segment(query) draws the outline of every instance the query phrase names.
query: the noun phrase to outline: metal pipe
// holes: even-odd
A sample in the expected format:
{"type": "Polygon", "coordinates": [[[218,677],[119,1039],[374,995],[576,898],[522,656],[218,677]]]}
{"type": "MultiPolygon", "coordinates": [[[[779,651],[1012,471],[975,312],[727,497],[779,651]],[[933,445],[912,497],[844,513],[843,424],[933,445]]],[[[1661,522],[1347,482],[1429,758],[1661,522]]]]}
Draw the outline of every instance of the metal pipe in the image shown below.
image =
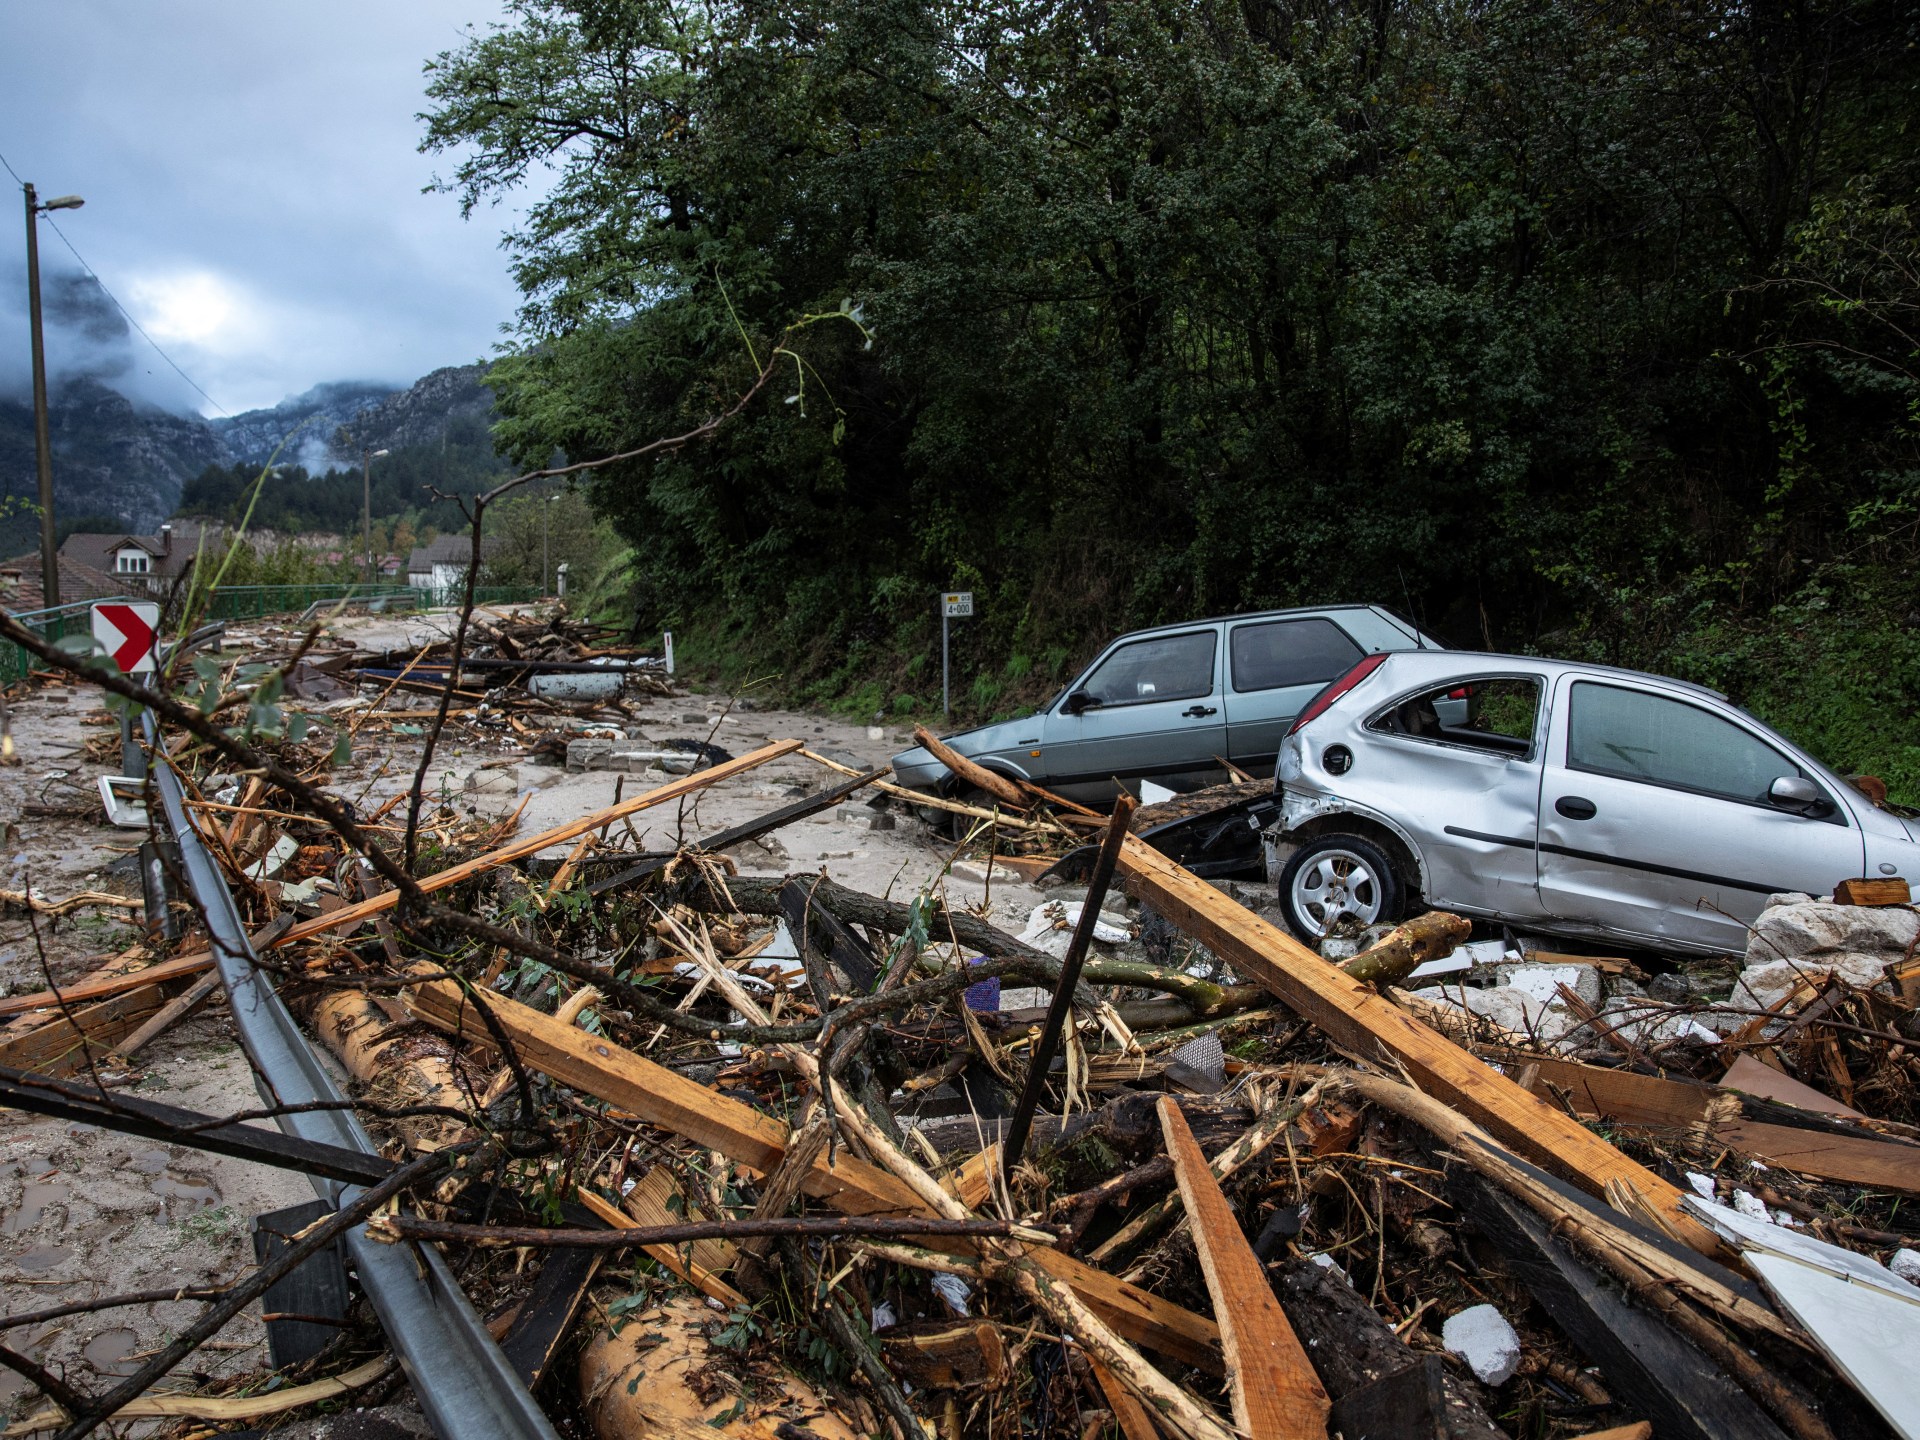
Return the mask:
{"type": "MultiPolygon", "coordinates": [[[[444,1440],[558,1440],[556,1432],[511,1369],[435,1247],[376,1244],[356,1226],[343,1237],[348,1254],[431,1427],[444,1440]]],[[[178,778],[164,760],[152,768],[166,817],[180,847],[182,867],[203,913],[213,953],[228,995],[231,1012],[263,1099],[270,1105],[344,1100],[320,1064],[254,954],[224,878],[188,816],[178,778]]],[[[329,1110],[279,1116],[282,1130],[315,1141],[378,1153],[370,1137],[350,1110],[329,1110]]],[[[316,1193],[336,1207],[347,1204],[365,1188],[315,1178],[316,1193]]],[[[157,728],[150,714],[146,718],[148,738],[158,749],[157,728]]]]}

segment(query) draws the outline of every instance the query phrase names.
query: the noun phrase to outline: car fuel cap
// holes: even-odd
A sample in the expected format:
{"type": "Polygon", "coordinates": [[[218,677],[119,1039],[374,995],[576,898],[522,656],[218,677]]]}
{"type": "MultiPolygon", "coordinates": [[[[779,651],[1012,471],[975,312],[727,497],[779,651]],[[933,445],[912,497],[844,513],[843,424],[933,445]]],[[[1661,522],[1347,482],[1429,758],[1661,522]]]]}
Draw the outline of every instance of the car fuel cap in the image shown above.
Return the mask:
{"type": "Polygon", "coordinates": [[[1343,775],[1351,769],[1353,761],[1353,755],[1350,749],[1342,744],[1335,744],[1326,748],[1322,755],[1323,766],[1328,773],[1335,775],[1343,775]]]}

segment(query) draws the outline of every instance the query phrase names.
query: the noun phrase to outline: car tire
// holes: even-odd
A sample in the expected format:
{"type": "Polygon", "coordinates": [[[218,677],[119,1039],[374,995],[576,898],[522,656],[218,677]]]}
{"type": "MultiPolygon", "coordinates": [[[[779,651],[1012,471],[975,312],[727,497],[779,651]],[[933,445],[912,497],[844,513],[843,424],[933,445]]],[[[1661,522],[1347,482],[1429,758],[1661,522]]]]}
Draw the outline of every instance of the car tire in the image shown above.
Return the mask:
{"type": "Polygon", "coordinates": [[[1293,934],[1310,945],[1316,944],[1343,919],[1350,918],[1360,926],[1401,920],[1406,898],[1405,886],[1391,860],[1376,842],[1354,834],[1336,833],[1318,836],[1302,844],[1287,860],[1280,873],[1278,889],[1279,906],[1293,934]]]}

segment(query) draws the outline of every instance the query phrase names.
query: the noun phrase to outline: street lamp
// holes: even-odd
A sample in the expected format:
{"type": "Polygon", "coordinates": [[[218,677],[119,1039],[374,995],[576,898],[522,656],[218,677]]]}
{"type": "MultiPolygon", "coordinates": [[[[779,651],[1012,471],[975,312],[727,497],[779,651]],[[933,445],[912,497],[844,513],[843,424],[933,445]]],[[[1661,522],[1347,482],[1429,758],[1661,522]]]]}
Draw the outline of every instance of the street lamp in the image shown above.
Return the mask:
{"type": "Polygon", "coordinates": [[[368,586],[373,585],[374,569],[374,558],[371,544],[370,465],[371,458],[384,457],[391,453],[386,449],[373,450],[363,446],[363,542],[368,586]]]}
{"type": "Polygon", "coordinates": [[[33,404],[39,501],[41,509],[42,604],[49,608],[60,604],[55,536],[54,503],[37,245],[37,219],[40,214],[58,210],[79,208],[86,202],[73,194],[39,203],[34,185],[23,182],[26,211],[26,248],[29,294],[33,404]]]}
{"type": "Polygon", "coordinates": [[[550,506],[562,498],[559,493],[544,498],[541,508],[543,520],[543,571],[542,594],[543,599],[550,593],[549,574],[550,547],[549,538],[550,514],[550,506]]]}

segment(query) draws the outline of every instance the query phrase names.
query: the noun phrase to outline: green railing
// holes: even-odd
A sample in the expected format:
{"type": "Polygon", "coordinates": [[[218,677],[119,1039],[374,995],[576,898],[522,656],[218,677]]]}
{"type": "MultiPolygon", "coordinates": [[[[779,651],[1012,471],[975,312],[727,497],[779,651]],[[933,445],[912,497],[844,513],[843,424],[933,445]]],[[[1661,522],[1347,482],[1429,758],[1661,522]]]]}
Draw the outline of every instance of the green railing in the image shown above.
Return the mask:
{"type": "MultiPolygon", "coordinates": [[[[212,592],[203,620],[240,620],[298,614],[314,606],[346,603],[375,612],[428,607],[456,607],[464,601],[464,586],[457,585],[436,589],[401,586],[366,587],[352,584],[317,584],[224,586],[212,592]]],[[[51,642],[91,632],[91,607],[104,601],[92,599],[12,616],[51,642]]],[[[23,679],[43,662],[12,643],[0,642],[0,686],[23,679]]],[[[538,587],[530,585],[483,585],[476,589],[476,605],[526,604],[539,598],[538,587]]],[[[104,597],[105,603],[159,599],[155,596],[122,596],[104,597]]]]}
{"type": "MultiPolygon", "coordinates": [[[[70,636],[91,634],[91,607],[101,601],[87,600],[31,612],[16,613],[12,618],[25,627],[34,631],[50,642],[57,642],[70,636]]],[[[10,684],[24,678],[34,669],[45,664],[12,642],[0,643],[0,684],[10,684]]],[[[133,596],[108,597],[107,603],[129,601],[133,596]]]]}
{"type": "Polygon", "coordinates": [[[371,587],[347,583],[310,583],[279,585],[220,586],[211,593],[204,618],[208,620],[238,620],[285,614],[298,614],[317,604],[350,602],[357,608],[379,609],[411,607],[419,603],[420,592],[407,586],[384,585],[371,587]]]}

